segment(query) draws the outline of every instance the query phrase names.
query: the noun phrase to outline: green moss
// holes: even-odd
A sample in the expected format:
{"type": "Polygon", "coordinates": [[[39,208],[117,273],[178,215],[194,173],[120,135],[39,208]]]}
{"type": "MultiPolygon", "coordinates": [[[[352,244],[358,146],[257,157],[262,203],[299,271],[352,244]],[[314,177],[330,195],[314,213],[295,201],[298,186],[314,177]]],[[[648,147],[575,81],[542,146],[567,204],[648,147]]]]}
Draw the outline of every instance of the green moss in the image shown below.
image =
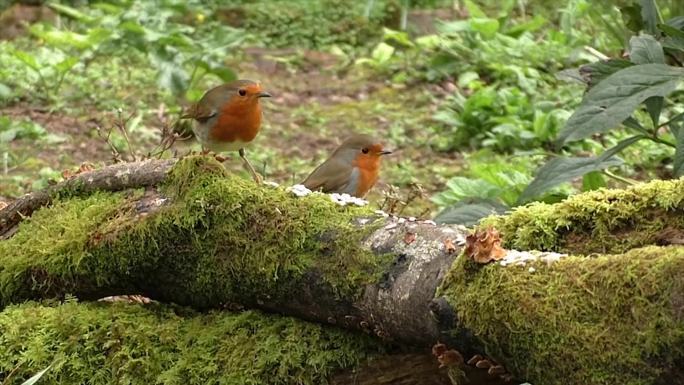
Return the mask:
{"type": "Polygon", "coordinates": [[[604,189],[576,195],[556,204],[535,203],[514,209],[512,213],[504,216],[494,216],[484,220],[481,226],[493,226],[502,232],[505,248],[551,250],[583,254],[596,253],[620,253],[632,248],[658,243],[669,231],[681,234],[684,229],[684,179],[666,181],[655,181],[639,185],[623,190],[612,190],[604,189]]]}
{"type": "Polygon", "coordinates": [[[41,380],[41,384],[210,384],[324,384],[328,376],[336,370],[351,367],[379,352],[378,343],[367,336],[355,334],[286,317],[265,315],[255,311],[236,313],[214,312],[204,315],[189,313],[181,316],[168,307],[125,304],[79,304],[69,301],[56,307],[30,303],[9,307],[0,314],[0,383],[13,369],[18,368],[9,384],[17,384],[51,364],[51,368],[41,380]]]}
{"type": "Polygon", "coordinates": [[[124,201],[123,195],[97,192],[86,198],[75,198],[63,202],[57,201],[51,207],[36,211],[31,218],[21,223],[18,231],[10,240],[0,241],[0,305],[9,303],[12,299],[30,297],[34,291],[47,292],[69,290],[68,283],[81,279],[86,286],[90,281],[87,276],[81,276],[79,266],[88,255],[88,242],[91,232],[114,215],[120,208],[124,201]]]}
{"type": "Polygon", "coordinates": [[[51,294],[43,286],[44,275],[54,277],[53,281],[62,285],[53,292],[96,292],[99,287],[136,287],[178,302],[203,306],[291,295],[293,285],[303,288],[312,276],[320,276],[337,295],[354,297],[368,283],[377,281],[390,256],[377,256],[360,246],[361,241],[381,224],[355,225],[352,220],[360,216],[373,216],[369,208],[342,207],[332,203],[328,196],[317,194],[299,199],[284,190],[255,185],[252,181],[232,176],[213,158],[185,157],[172,169],[163,190],[171,203],[146,216],[136,216],[133,205],[102,199],[109,195],[99,194],[87,199],[78,198],[40,211],[24,223],[15,237],[0,243],[0,266],[0,280],[3,284],[0,302],[6,304],[26,297],[27,286],[32,292],[51,294]],[[35,238],[50,246],[32,245],[28,240],[35,238]],[[17,282],[15,276],[21,273],[32,278],[17,282]],[[58,239],[62,247],[50,244],[58,239]]]}
{"type": "Polygon", "coordinates": [[[525,266],[477,265],[463,257],[458,258],[440,291],[457,310],[460,327],[466,328],[483,341],[488,354],[506,363],[506,368],[517,376],[534,384],[556,385],[653,384],[658,378],[669,380],[661,383],[676,383],[670,372],[684,357],[684,322],[681,309],[684,296],[684,247],[651,247],[632,250],[622,255],[602,255],[594,257],[567,257],[550,265],[540,262],[525,266]],[[531,273],[527,270],[533,265],[537,271],[531,273]]]}

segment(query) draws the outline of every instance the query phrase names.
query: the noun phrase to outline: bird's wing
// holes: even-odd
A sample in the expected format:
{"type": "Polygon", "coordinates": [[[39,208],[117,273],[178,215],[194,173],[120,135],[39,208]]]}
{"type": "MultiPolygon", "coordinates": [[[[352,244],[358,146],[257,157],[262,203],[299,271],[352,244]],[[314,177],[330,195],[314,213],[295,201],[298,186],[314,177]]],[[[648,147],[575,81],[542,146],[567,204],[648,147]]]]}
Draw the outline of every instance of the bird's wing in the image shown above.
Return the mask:
{"type": "Polygon", "coordinates": [[[209,119],[215,116],[217,112],[211,108],[205,107],[199,103],[198,103],[191,106],[186,113],[181,118],[191,118],[201,122],[209,119]]]}
{"type": "Polygon", "coordinates": [[[327,193],[334,192],[338,192],[346,189],[350,179],[351,168],[343,163],[333,159],[328,159],[311,173],[302,184],[312,191],[316,191],[319,190],[327,193]]]}

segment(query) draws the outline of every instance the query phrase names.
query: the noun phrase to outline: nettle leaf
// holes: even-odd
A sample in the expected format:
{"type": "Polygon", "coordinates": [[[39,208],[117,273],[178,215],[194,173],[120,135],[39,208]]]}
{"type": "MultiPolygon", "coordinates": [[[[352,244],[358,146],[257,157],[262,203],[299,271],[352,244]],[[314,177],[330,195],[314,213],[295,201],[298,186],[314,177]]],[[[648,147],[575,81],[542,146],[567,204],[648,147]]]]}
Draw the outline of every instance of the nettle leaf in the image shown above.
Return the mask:
{"type": "Polygon", "coordinates": [[[79,63],[79,58],[77,57],[67,57],[67,58],[56,64],[55,67],[60,73],[65,73],[71,70],[75,65],[79,63]]]}
{"type": "Polygon", "coordinates": [[[631,31],[637,33],[641,31],[644,27],[644,23],[643,19],[641,15],[641,5],[637,4],[634,4],[626,6],[620,7],[620,11],[623,21],[624,25],[631,31]]]}
{"type": "Polygon", "coordinates": [[[684,125],[680,124],[675,136],[676,138],[676,149],[673,164],[673,172],[674,176],[679,177],[684,176],[684,125]]]}
{"type": "Polygon", "coordinates": [[[610,59],[608,60],[600,61],[581,66],[579,69],[579,73],[583,81],[587,84],[587,88],[591,88],[609,76],[618,71],[633,65],[631,61],[623,59],[610,59]]]}
{"type": "Polygon", "coordinates": [[[602,160],[598,157],[577,157],[563,158],[559,157],[551,160],[539,169],[535,178],[523,192],[519,199],[519,203],[523,203],[532,200],[551,188],[590,172],[595,171],[622,164],[622,161],[618,159],[612,159],[602,160]]]}
{"type": "Polygon", "coordinates": [[[643,28],[650,34],[654,36],[658,34],[657,26],[660,18],[658,10],[654,0],[640,0],[641,10],[641,17],[644,23],[643,28]]]}
{"type": "MultiPolygon", "coordinates": [[[[676,27],[669,24],[671,20],[666,24],[659,24],[658,27],[666,36],[662,43],[663,47],[684,51],[684,31],[681,30],[682,27],[676,27]]],[[[684,17],[681,17],[682,23],[684,23],[684,17]]]]}
{"type": "Polygon", "coordinates": [[[30,68],[37,72],[39,72],[40,71],[40,67],[37,62],[34,56],[26,52],[18,50],[13,50],[12,53],[17,59],[21,61],[25,64],[30,68]]]}
{"type": "Polygon", "coordinates": [[[435,222],[442,224],[461,224],[467,226],[475,226],[481,219],[494,214],[503,214],[510,208],[491,199],[469,198],[469,199],[461,201],[445,209],[434,218],[435,222]]]}
{"type": "MultiPolygon", "coordinates": [[[[630,39],[630,59],[635,64],[641,64],[656,63],[665,64],[665,57],[662,46],[652,35],[643,35],[641,36],[635,36],[630,39]]],[[[664,102],[664,97],[656,96],[645,100],[646,107],[654,127],[657,127],[664,102]]]]}
{"type": "Polygon", "coordinates": [[[641,64],[656,63],[665,64],[665,56],[662,47],[658,41],[652,35],[643,35],[641,36],[633,36],[630,40],[630,60],[635,64],[641,64]]]}
{"type": "Polygon", "coordinates": [[[582,185],[582,191],[589,191],[598,189],[604,187],[606,187],[606,183],[603,174],[598,171],[593,171],[588,173],[583,176],[582,185]]]}
{"type": "Polygon", "coordinates": [[[540,168],[537,172],[534,179],[522,193],[518,201],[521,204],[529,201],[541,195],[546,191],[562,183],[568,182],[576,178],[594,171],[599,171],[614,166],[622,164],[622,160],[613,157],[625,148],[646,137],[643,135],[636,135],[620,142],[615,146],[596,157],[574,157],[566,158],[560,157],[553,159],[540,168]]]}
{"type": "Polygon", "coordinates": [[[481,34],[484,38],[489,39],[493,38],[499,30],[500,26],[499,21],[495,19],[487,18],[470,18],[470,25],[472,30],[481,34]]]}
{"type": "Polygon", "coordinates": [[[566,123],[557,140],[560,146],[572,141],[584,139],[594,134],[607,131],[617,126],[631,115],[636,108],[647,99],[656,96],[667,96],[676,89],[678,82],[684,78],[684,68],[674,67],[662,64],[642,64],[623,69],[609,76],[586,93],[581,104],[566,123]]]}

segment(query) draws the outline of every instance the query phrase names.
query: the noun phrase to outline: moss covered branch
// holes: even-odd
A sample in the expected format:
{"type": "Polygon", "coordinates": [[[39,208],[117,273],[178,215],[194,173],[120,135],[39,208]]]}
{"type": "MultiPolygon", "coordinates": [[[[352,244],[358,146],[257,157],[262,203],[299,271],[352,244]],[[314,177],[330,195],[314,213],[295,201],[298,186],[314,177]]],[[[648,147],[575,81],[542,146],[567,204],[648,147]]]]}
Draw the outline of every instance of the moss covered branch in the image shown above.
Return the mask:
{"type": "Polygon", "coordinates": [[[444,247],[444,241],[461,235],[456,229],[415,222],[397,223],[376,214],[370,208],[340,207],[322,193],[298,199],[281,188],[257,187],[250,181],[229,175],[217,161],[205,157],[187,157],[175,166],[157,192],[98,192],[85,196],[63,197],[49,208],[38,211],[21,225],[19,231],[10,239],[0,242],[0,305],[72,293],[83,299],[93,299],[112,294],[141,293],[155,299],[204,309],[238,305],[267,310],[366,331],[382,338],[427,345],[439,339],[441,329],[429,309],[435,290],[457,253],[444,247]],[[410,244],[404,240],[408,232],[416,236],[410,244]]]}
{"type": "Polygon", "coordinates": [[[9,307],[0,314],[0,383],[17,384],[51,364],[50,369],[41,380],[40,384],[151,384],[155,383],[174,384],[322,384],[345,369],[350,370],[383,353],[383,347],[368,336],[305,322],[287,317],[267,315],[254,311],[236,313],[216,312],[197,314],[187,309],[152,305],[145,306],[117,303],[78,304],[71,300],[63,304],[50,306],[31,303],[9,307]],[[11,381],[6,379],[12,373],[11,381]]]}
{"type": "Polygon", "coordinates": [[[0,242],[0,305],[72,293],[85,300],[112,294],[141,293],[161,301],[178,303],[200,309],[241,306],[283,313],[301,318],[365,331],[385,339],[424,346],[443,340],[465,352],[485,352],[518,377],[539,384],[664,384],[683,379],[684,309],[684,249],[677,240],[684,227],[682,181],[655,182],[627,190],[587,193],[555,205],[535,204],[485,222],[498,227],[508,247],[569,252],[574,255],[555,260],[528,260],[523,263],[474,265],[453,244],[464,235],[462,229],[381,217],[366,207],[340,207],[320,193],[297,199],[282,188],[255,187],[251,182],[228,175],[221,165],[208,158],[190,157],[179,162],[155,190],[63,195],[51,207],[35,212],[10,239],[0,242]]]}

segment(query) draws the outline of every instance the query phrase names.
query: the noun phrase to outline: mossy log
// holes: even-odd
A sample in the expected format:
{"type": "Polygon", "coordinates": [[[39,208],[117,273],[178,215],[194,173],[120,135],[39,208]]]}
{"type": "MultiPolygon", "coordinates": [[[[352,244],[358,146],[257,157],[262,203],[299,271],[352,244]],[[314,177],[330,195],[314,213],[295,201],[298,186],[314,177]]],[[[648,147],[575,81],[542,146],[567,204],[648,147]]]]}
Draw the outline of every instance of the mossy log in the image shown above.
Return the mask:
{"type": "Polygon", "coordinates": [[[73,298],[62,304],[32,303],[10,306],[0,314],[0,382],[4,384],[19,384],[44,368],[50,367],[40,384],[85,384],[98,385],[121,384],[257,384],[348,385],[352,383],[363,385],[450,385],[447,368],[438,369],[438,361],[426,353],[388,354],[383,346],[369,336],[306,322],[289,317],[263,314],[257,311],[247,311],[236,313],[217,311],[201,314],[185,308],[155,304],[99,303],[78,304],[73,298]]]}
{"type": "MultiPolygon", "coordinates": [[[[122,192],[61,193],[51,207],[37,211],[10,238],[0,242],[0,307],[30,299],[60,297],[70,293],[84,300],[115,294],[140,293],[163,302],[173,302],[199,309],[249,307],[363,331],[385,340],[426,347],[440,340],[467,353],[483,352],[505,366],[509,372],[534,384],[666,384],[684,381],[684,249],[676,236],[684,229],[684,181],[654,182],[622,191],[607,190],[583,195],[555,205],[533,205],[487,221],[503,231],[504,245],[573,252],[573,256],[527,253],[543,258],[506,265],[495,263],[480,266],[463,256],[457,242],[464,234],[461,228],[382,217],[366,207],[341,207],[320,193],[297,199],[282,188],[255,187],[251,182],[227,175],[225,169],[210,158],[190,157],[179,162],[155,188],[122,192]],[[572,249],[573,238],[585,243],[572,249]],[[628,208],[629,216],[611,208],[628,208]],[[656,219],[649,226],[643,218],[656,219]]],[[[522,254],[511,250],[508,257],[522,254]]]]}

